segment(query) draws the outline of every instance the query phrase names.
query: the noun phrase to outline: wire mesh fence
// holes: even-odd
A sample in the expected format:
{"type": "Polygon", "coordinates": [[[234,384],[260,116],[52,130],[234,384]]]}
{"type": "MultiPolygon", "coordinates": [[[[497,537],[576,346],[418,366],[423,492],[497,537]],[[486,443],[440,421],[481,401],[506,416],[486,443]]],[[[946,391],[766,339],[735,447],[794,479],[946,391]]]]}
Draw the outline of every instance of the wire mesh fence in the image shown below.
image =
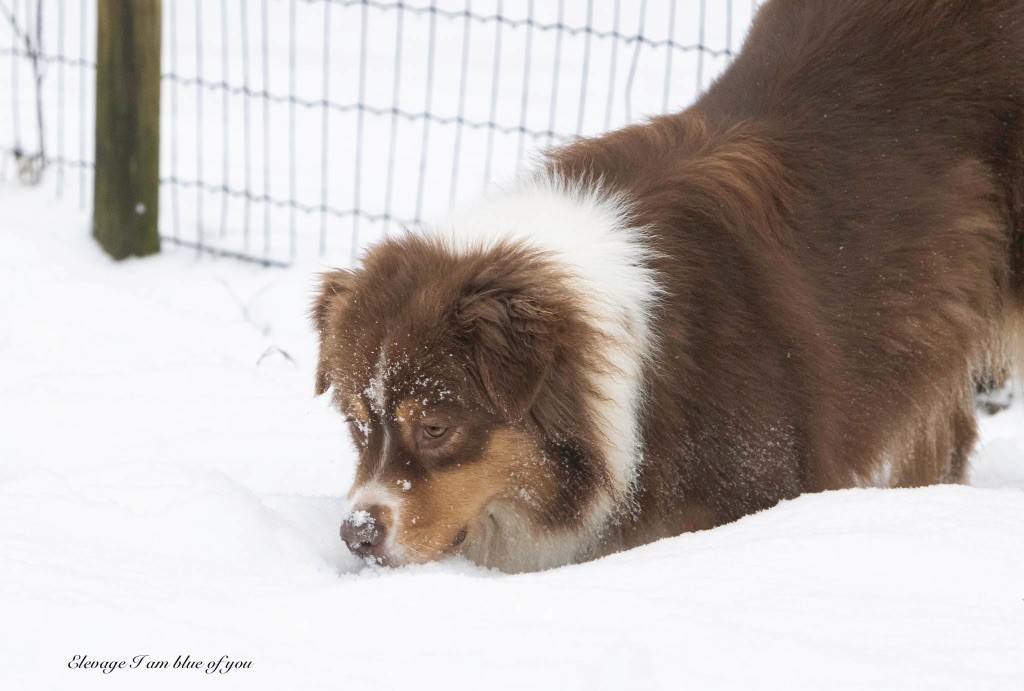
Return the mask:
{"type": "MultiPolygon", "coordinates": [[[[546,147],[685,106],[726,66],[742,40],[757,4],[754,0],[219,0],[163,0],[160,230],[165,242],[277,266],[318,255],[337,265],[356,255],[360,244],[445,211],[453,202],[511,178],[546,147]]],[[[96,18],[95,0],[0,0],[0,90],[11,106],[0,110],[0,176],[53,185],[56,192],[89,206],[92,186],[96,18]]]]}

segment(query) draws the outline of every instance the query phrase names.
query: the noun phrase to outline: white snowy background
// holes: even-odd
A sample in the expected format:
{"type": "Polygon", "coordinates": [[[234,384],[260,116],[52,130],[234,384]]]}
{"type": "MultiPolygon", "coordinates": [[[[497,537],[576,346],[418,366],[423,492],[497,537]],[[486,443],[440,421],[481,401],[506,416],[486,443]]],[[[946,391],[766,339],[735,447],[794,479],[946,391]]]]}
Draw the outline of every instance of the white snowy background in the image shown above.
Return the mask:
{"type": "MultiPolygon", "coordinates": [[[[161,187],[161,232],[166,236],[285,262],[325,254],[337,262],[348,262],[352,247],[396,229],[398,222],[445,211],[453,201],[475,196],[486,183],[506,181],[546,146],[579,134],[593,134],[687,104],[725,67],[745,35],[758,0],[163,0],[161,123],[161,178],[183,183],[161,187]]],[[[31,62],[23,57],[25,43],[0,20],[0,153],[39,151],[36,98],[42,103],[46,155],[71,164],[52,168],[50,181],[82,206],[88,204],[91,182],[93,151],[96,6],[92,0],[0,0],[42,51],[42,86],[37,95],[31,62]]],[[[0,172],[14,170],[8,159],[0,172]]]]}
{"type": "MultiPolygon", "coordinates": [[[[63,199],[54,200],[55,169],[38,189],[25,189],[8,176],[0,188],[0,683],[3,689],[647,689],[848,688],[1021,689],[1024,672],[1024,407],[985,417],[969,486],[895,490],[853,490],[806,496],[716,530],[677,537],[591,563],[532,575],[506,576],[456,561],[398,570],[368,568],[348,554],[338,537],[342,498],[353,473],[353,456],[339,416],[311,394],[316,345],[305,316],[317,269],[347,262],[345,228],[330,230],[341,248],[325,257],[301,256],[290,270],[266,269],[171,248],[158,257],[113,264],[95,246],[69,170],[63,199]],[[204,662],[222,657],[253,662],[252,667],[210,676],[199,670],[123,670],[67,669],[74,654],[100,661],[187,656],[204,662]]],[[[0,137],[10,136],[4,121],[10,74],[0,60],[0,137]]],[[[387,128],[365,134],[367,151],[387,152],[387,128]]],[[[318,219],[300,215],[300,240],[316,243],[318,219]]],[[[342,183],[331,187],[331,203],[343,208],[352,190],[342,183]]],[[[680,66],[680,104],[694,76],[680,66]]],[[[199,201],[182,197],[178,205],[194,220],[199,201]]],[[[340,47],[359,25],[337,24],[340,47]]],[[[510,175],[516,160],[512,151],[494,176],[510,175]]],[[[335,163],[341,176],[347,152],[339,141],[335,163]]],[[[660,84],[654,102],[633,116],[661,108],[660,84]]],[[[288,224],[284,218],[272,220],[276,239],[288,224]]]]}

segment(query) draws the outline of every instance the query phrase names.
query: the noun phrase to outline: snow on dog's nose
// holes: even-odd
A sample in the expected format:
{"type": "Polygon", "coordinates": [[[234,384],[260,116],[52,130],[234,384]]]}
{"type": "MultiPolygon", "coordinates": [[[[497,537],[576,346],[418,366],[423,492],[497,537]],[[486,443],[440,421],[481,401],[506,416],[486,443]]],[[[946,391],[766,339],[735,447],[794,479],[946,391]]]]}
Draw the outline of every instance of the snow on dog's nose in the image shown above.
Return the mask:
{"type": "Polygon", "coordinates": [[[340,533],[342,539],[353,553],[361,557],[369,557],[378,562],[383,562],[383,551],[386,544],[390,520],[390,511],[387,507],[380,505],[372,505],[365,508],[352,511],[342,522],[340,533]]]}

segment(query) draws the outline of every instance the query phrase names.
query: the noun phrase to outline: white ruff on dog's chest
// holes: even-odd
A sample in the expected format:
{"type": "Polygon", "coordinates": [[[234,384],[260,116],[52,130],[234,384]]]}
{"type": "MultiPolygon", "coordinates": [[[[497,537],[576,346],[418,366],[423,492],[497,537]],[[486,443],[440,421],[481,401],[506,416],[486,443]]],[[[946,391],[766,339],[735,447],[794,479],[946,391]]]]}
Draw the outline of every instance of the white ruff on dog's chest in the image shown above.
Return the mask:
{"type": "Polygon", "coordinates": [[[494,247],[502,243],[517,244],[540,250],[564,268],[570,284],[592,327],[602,335],[604,369],[593,373],[590,384],[597,394],[591,402],[592,414],[604,433],[604,463],[613,486],[607,488],[606,496],[595,503],[590,529],[599,530],[616,505],[628,503],[642,458],[640,421],[644,404],[644,368],[655,348],[651,314],[661,292],[655,271],[649,266],[652,251],[646,246],[644,229],[631,226],[629,205],[599,187],[545,177],[538,177],[453,214],[447,221],[431,226],[427,233],[438,237],[458,253],[494,247]]]}

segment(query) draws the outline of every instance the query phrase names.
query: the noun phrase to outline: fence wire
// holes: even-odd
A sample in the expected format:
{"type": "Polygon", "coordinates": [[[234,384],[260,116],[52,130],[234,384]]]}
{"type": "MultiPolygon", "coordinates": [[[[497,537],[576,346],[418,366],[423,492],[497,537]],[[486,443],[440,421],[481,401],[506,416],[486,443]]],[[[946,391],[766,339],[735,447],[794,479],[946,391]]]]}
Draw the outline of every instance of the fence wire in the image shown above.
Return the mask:
{"type": "MultiPolygon", "coordinates": [[[[442,213],[452,204],[510,178],[546,147],[685,106],[729,63],[757,6],[750,0],[163,0],[160,231],[167,243],[274,266],[316,256],[338,265],[355,258],[362,243],[442,213]]],[[[92,192],[96,15],[95,0],[0,0],[0,94],[9,94],[10,108],[0,110],[0,175],[32,184],[44,181],[62,196],[74,185],[79,206],[89,207],[92,192]]]]}

